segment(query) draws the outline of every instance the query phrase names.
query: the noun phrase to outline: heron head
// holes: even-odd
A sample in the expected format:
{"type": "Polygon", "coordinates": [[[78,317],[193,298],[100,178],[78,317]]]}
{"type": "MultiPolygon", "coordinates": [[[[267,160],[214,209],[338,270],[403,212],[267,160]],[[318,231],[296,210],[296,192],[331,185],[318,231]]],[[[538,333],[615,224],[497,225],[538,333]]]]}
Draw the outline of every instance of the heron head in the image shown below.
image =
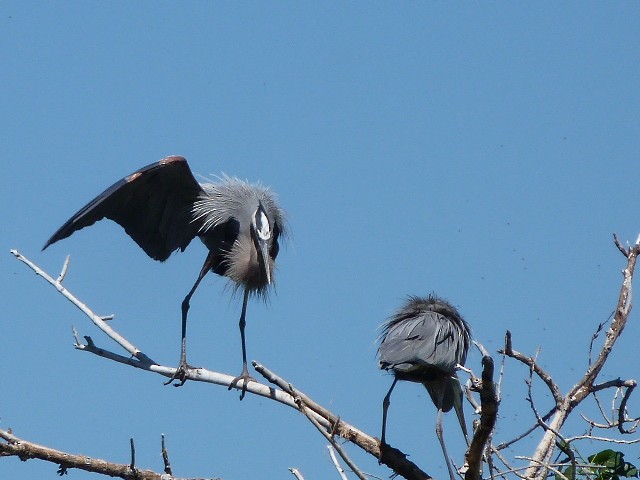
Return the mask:
{"type": "Polygon", "coordinates": [[[272,228],[263,205],[259,202],[258,207],[255,211],[252,217],[251,230],[251,234],[256,248],[258,260],[263,274],[266,279],[267,284],[271,284],[272,279],[270,251],[273,235],[272,228]]]}

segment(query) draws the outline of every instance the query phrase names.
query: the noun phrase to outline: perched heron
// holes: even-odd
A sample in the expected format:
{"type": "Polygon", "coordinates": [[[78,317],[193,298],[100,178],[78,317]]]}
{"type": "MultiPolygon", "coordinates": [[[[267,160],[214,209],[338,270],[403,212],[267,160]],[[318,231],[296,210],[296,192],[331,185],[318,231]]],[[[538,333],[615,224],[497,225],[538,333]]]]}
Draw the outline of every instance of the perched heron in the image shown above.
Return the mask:
{"type": "Polygon", "coordinates": [[[454,479],[453,473],[442,435],[442,413],[455,409],[463,433],[468,444],[467,431],[462,408],[462,390],[456,372],[456,365],[464,365],[470,342],[470,330],[468,325],[456,309],[446,301],[434,295],[425,298],[413,296],[408,298],[404,306],[384,324],[379,348],[380,368],[392,371],[394,375],[394,380],[383,402],[383,418],[381,440],[381,446],[386,445],[386,422],[391,393],[399,379],[423,384],[438,410],[436,426],[436,433],[443,451],[451,479],[454,479]]]}
{"type": "Polygon", "coordinates": [[[241,400],[245,393],[247,383],[253,379],[248,373],[246,357],[245,326],[246,307],[250,295],[265,295],[273,280],[274,263],[279,251],[278,238],[285,233],[284,214],[278,205],[275,196],[269,189],[258,184],[250,184],[235,178],[223,177],[220,183],[197,183],[184,157],[170,156],[140,169],[111,186],[75,214],[48,240],[43,249],[104,218],[112,220],[122,226],[130,237],[154,260],[165,261],[175,249],[183,251],[197,235],[208,249],[208,254],[195,283],[182,302],[182,337],[180,360],[174,376],[167,382],[179,387],[185,383],[188,366],[186,359],[186,327],[191,298],[203,278],[210,270],[219,275],[228,277],[237,289],[243,288],[243,304],[239,324],[241,336],[243,364],[242,373],[234,379],[229,388],[243,380],[241,400]]]}

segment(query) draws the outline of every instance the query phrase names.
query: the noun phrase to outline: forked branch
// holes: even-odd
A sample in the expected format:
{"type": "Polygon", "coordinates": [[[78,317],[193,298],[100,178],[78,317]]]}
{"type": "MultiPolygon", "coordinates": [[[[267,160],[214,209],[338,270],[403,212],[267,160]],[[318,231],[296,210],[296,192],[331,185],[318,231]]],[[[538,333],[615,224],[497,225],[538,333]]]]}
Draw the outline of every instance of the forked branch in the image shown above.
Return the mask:
{"type": "Polygon", "coordinates": [[[617,340],[622,333],[627,323],[632,306],[632,281],[638,255],[640,254],[640,236],[633,246],[624,248],[618,239],[614,234],[614,242],[616,246],[627,259],[627,264],[623,272],[623,279],[614,316],[596,360],[589,367],[581,379],[560,401],[556,397],[557,409],[533,457],[525,474],[525,478],[536,479],[542,479],[546,477],[550,459],[556,446],[557,436],[572,410],[576,408],[584,399],[594,391],[594,385],[597,378],[605,364],[617,340]]]}

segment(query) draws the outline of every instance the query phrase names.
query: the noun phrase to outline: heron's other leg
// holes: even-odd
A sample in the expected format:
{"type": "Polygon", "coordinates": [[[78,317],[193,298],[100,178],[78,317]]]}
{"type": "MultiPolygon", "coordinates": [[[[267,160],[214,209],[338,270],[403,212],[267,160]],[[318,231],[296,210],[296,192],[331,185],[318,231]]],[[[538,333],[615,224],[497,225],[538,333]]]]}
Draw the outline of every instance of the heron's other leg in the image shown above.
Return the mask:
{"type": "Polygon", "coordinates": [[[390,405],[390,400],[391,394],[399,378],[395,377],[388,392],[384,398],[383,402],[383,406],[382,425],[381,439],[380,444],[386,444],[386,432],[387,412],[390,405]]]}
{"type": "MultiPolygon", "coordinates": [[[[459,390],[459,395],[454,396],[454,406],[455,412],[462,430],[468,448],[469,446],[469,441],[463,409],[463,393],[461,387],[459,390]]],[[[456,377],[455,380],[460,384],[456,377]]]]}
{"type": "Polygon", "coordinates": [[[443,413],[442,409],[442,405],[444,394],[444,389],[441,389],[439,393],[439,401],[437,405],[438,409],[436,427],[436,434],[440,443],[445,459],[447,466],[450,478],[450,480],[456,480],[453,471],[443,438],[442,417],[443,413]]]}
{"type": "Polygon", "coordinates": [[[249,381],[255,381],[255,379],[249,374],[247,366],[245,331],[246,322],[245,317],[249,294],[249,290],[245,288],[244,293],[243,305],[239,325],[241,337],[243,364],[243,369],[241,374],[233,379],[230,384],[228,389],[235,387],[239,380],[243,381],[240,398],[241,401],[244,397],[246,392],[246,386],[249,381]]]}
{"type": "Polygon", "coordinates": [[[175,380],[180,381],[173,385],[177,387],[184,385],[186,381],[186,373],[188,368],[190,368],[186,360],[186,338],[187,316],[190,305],[190,300],[203,278],[213,266],[213,260],[214,256],[212,252],[209,252],[196,281],[191,289],[184,299],[181,306],[182,315],[181,336],[181,351],[179,364],[173,376],[164,384],[166,385],[171,383],[175,380]]]}

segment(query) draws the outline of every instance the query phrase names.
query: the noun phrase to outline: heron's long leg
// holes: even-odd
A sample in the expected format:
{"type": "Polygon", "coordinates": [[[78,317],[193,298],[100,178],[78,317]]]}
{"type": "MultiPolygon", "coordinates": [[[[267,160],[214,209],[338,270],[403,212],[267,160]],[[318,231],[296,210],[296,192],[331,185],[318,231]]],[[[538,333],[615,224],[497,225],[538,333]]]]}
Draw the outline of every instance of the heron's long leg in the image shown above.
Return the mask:
{"type": "Polygon", "coordinates": [[[248,373],[247,366],[246,343],[245,333],[246,319],[246,309],[248,301],[249,291],[247,288],[244,292],[243,305],[241,315],[239,323],[239,327],[241,335],[242,352],[243,366],[243,373],[248,373]]]}
{"type": "Polygon", "coordinates": [[[442,417],[443,413],[442,408],[443,399],[444,395],[444,389],[440,389],[438,403],[438,409],[436,427],[436,434],[440,443],[445,459],[447,466],[450,478],[450,480],[456,480],[453,471],[443,438],[442,417]]]}
{"type": "Polygon", "coordinates": [[[390,405],[390,400],[391,394],[399,378],[395,377],[388,392],[384,398],[383,403],[382,429],[381,436],[381,444],[386,444],[386,429],[387,415],[387,411],[390,405]]]}
{"type": "Polygon", "coordinates": [[[239,325],[241,336],[243,363],[243,369],[241,374],[233,379],[229,386],[229,390],[237,384],[239,380],[243,380],[242,391],[240,397],[240,401],[244,398],[246,391],[246,386],[249,381],[255,381],[255,379],[248,373],[247,362],[245,333],[246,319],[245,321],[247,302],[248,304],[249,290],[245,288],[244,292],[243,305],[239,325]]]}
{"type": "Polygon", "coordinates": [[[175,380],[179,380],[179,383],[174,384],[174,386],[182,386],[186,381],[186,371],[189,367],[186,360],[186,338],[187,316],[190,305],[190,300],[202,280],[208,272],[213,267],[213,260],[214,256],[212,252],[209,252],[196,281],[191,289],[184,299],[181,306],[182,315],[181,336],[181,351],[179,365],[171,379],[164,384],[167,385],[175,380]]]}

